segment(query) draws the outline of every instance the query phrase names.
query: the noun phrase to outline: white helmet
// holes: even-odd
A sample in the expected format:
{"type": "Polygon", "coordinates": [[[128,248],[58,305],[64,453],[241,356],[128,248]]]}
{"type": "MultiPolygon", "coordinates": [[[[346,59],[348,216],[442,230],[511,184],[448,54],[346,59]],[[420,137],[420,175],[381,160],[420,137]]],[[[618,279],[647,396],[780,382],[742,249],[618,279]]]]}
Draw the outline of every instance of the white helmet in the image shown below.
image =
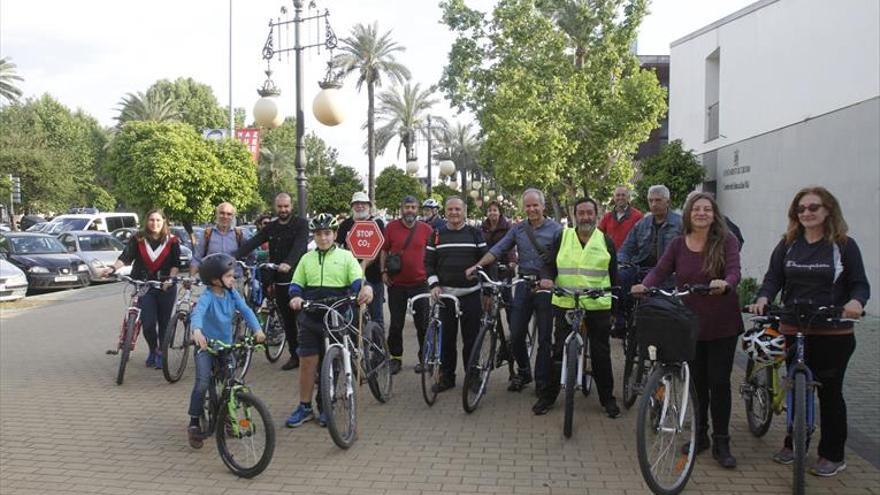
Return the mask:
{"type": "Polygon", "coordinates": [[[422,204],[422,208],[431,208],[438,209],[440,206],[438,202],[435,199],[431,198],[427,198],[422,204]]]}
{"type": "Polygon", "coordinates": [[[785,358],[785,338],[773,325],[759,322],[755,326],[745,332],[742,339],[742,347],[751,360],[759,364],[769,363],[785,358]]]}

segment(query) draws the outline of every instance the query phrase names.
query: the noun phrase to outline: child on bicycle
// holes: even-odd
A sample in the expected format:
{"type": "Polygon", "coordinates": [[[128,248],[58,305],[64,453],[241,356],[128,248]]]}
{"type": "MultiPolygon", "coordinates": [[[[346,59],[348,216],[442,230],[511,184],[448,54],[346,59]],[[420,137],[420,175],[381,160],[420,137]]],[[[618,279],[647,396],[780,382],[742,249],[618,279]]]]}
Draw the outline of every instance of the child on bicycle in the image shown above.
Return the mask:
{"type": "Polygon", "coordinates": [[[191,317],[192,339],[199,348],[195,354],[196,376],[189,407],[190,423],[188,429],[188,439],[190,446],[197,449],[202,447],[203,442],[200,418],[203,413],[205,396],[211,381],[215,356],[206,351],[209,339],[231,344],[233,340],[233,327],[232,323],[236,310],[240,313],[247,325],[254,333],[254,337],[257,342],[263,342],[265,338],[255,314],[247,304],[242,296],[234,289],[236,261],[230,255],[218,253],[205,257],[199,267],[200,278],[209,287],[201,295],[191,317]]]}
{"type": "MultiPolygon", "coordinates": [[[[305,254],[297,265],[289,288],[291,309],[299,311],[305,301],[333,297],[343,297],[353,293],[358,293],[357,304],[369,304],[373,295],[370,285],[363,283],[363,273],[360,264],[350,251],[337,248],[335,239],[338,222],[334,214],[322,213],[311,220],[309,226],[316,243],[316,249],[305,254]]],[[[312,401],[317,367],[324,352],[324,330],[323,315],[304,311],[298,315],[299,341],[297,352],[300,358],[300,370],[299,381],[300,403],[286,420],[286,427],[294,428],[314,419],[312,401]]],[[[322,410],[318,420],[320,426],[326,426],[326,417],[322,410]]]]}

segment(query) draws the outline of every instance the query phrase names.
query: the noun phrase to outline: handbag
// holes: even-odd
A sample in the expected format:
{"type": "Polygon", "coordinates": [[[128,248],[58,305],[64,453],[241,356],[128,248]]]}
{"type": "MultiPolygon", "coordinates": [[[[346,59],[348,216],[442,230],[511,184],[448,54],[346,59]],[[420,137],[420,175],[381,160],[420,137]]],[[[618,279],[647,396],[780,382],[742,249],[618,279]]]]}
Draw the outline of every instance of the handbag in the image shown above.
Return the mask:
{"type": "Polygon", "coordinates": [[[391,276],[399,274],[402,270],[402,257],[401,259],[402,252],[406,250],[413,236],[415,231],[418,227],[418,223],[414,224],[409,233],[402,248],[399,252],[390,253],[386,256],[385,267],[386,272],[391,276]]]}

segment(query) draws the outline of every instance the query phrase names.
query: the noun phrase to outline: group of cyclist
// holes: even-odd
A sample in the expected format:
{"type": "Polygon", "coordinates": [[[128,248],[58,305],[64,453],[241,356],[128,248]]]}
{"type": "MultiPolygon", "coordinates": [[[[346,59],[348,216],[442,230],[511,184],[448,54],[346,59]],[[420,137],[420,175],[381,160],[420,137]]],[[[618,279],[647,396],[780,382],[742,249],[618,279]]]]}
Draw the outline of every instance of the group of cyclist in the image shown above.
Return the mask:
{"type": "MultiPolygon", "coordinates": [[[[362,192],[352,196],[352,218],[341,225],[333,214],[319,214],[309,222],[291,215],[291,197],[283,192],[275,198],[275,219],[261,219],[258,232],[251,239],[240,239],[225,218],[232,205],[218,205],[216,230],[192,262],[210,288],[200,300],[193,319],[194,337],[201,348],[207,336],[227,341],[232,335],[217,326],[237,308],[249,326],[259,333],[255,317],[232,288],[236,262],[261,246],[278,269],[269,275],[292,355],[282,369],[300,368],[300,401],[285,423],[292,428],[316,418],[311,405],[317,367],[323,345],[321,316],[301,310],[305,301],[356,293],[358,304],[366,304],[372,320],[384,325],[383,306],[387,289],[389,310],[388,341],[393,375],[402,371],[403,330],[408,301],[419,294],[453,294],[460,300],[461,314],[444,308],[441,379],[433,391],[440,392],[456,387],[458,328],[462,335],[462,362],[465,367],[480,324],[483,304],[477,270],[483,267],[499,279],[516,274],[534,281],[532,288],[508,293],[509,348],[501,353],[517,365],[506,388],[517,393],[533,382],[538,398],[532,409],[535,415],[545,415],[555,403],[559,390],[563,340],[570,330],[564,312],[574,306],[574,298],[553,292],[553,288],[620,287],[619,300],[610,296],[582,299],[599,402],[609,418],[618,417],[610,350],[610,336],[623,337],[627,331],[624,309],[651,287],[707,284],[711,296],[684,296],[684,303],[700,319],[695,358],[691,363],[697,398],[696,452],[710,449],[721,467],[735,468],[737,459],[731,454],[729,424],[732,406],[730,380],[737,342],[744,328],[735,288],[740,280],[741,235],[709,193],[691,193],[680,215],[671,209],[669,189],[659,184],[648,189],[646,214],[630,205],[629,191],[623,186],[614,191],[614,207],[599,220],[600,206],[590,197],[575,201],[573,225],[566,227],[544,215],[545,199],[541,190],[527,189],[521,197],[526,220],[510,223],[497,202],[487,205],[487,219],[478,227],[467,224],[467,203],[460,197],[446,198],[444,219],[438,214],[439,202],[407,196],[400,202],[400,218],[382,226],[386,241],[377,259],[359,263],[347,249],[346,234],[356,220],[372,220],[370,199],[362,192]],[[537,327],[537,354],[533,371],[526,341],[529,323],[533,318],[537,327]],[[308,233],[313,234],[317,249],[307,253],[308,233]]],[[[822,186],[799,190],[788,209],[789,229],[773,252],[756,302],[748,309],[760,315],[780,291],[783,305],[806,301],[816,305],[843,307],[844,318],[860,318],[870,290],[857,244],[849,236],[838,201],[822,186]]],[[[813,474],[830,477],[845,469],[846,408],[842,392],[844,373],[855,346],[852,323],[808,327],[807,362],[820,381],[821,435],[813,474]]],[[[149,211],[144,230],[136,235],[108,273],[132,261],[134,278],[164,280],[177,275],[179,248],[160,210],[149,211]]],[[[160,341],[165,326],[159,315],[169,315],[176,295],[170,282],[141,299],[144,334],[151,349],[146,365],[161,367],[160,341]]],[[[412,303],[421,357],[428,310],[426,299],[412,303]]],[[[197,358],[197,376],[189,416],[200,409],[197,395],[204,396],[206,365],[197,358]]],[[[773,459],[783,464],[793,462],[789,437],[773,459]]],[[[783,321],[782,333],[788,336],[797,331],[794,322],[783,321]]],[[[190,429],[190,444],[200,445],[190,429]]]]}

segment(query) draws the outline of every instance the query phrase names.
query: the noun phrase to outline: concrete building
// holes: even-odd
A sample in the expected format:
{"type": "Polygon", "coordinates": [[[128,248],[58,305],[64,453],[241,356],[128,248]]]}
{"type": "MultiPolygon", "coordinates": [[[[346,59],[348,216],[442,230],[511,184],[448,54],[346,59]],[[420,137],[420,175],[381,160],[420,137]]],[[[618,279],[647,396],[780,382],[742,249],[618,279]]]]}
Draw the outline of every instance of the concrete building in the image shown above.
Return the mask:
{"type": "Polygon", "coordinates": [[[761,0],[672,43],[671,52],[669,140],[680,139],[700,156],[708,174],[702,189],[716,193],[721,209],[739,225],[744,233],[743,275],[762,279],[771,252],[787,225],[786,210],[796,191],[807,185],[823,185],[839,199],[852,236],[861,248],[875,301],[869,305],[869,312],[878,313],[877,295],[880,291],[880,134],[880,3],[876,0],[848,0],[834,3],[826,0],[761,0]]]}

